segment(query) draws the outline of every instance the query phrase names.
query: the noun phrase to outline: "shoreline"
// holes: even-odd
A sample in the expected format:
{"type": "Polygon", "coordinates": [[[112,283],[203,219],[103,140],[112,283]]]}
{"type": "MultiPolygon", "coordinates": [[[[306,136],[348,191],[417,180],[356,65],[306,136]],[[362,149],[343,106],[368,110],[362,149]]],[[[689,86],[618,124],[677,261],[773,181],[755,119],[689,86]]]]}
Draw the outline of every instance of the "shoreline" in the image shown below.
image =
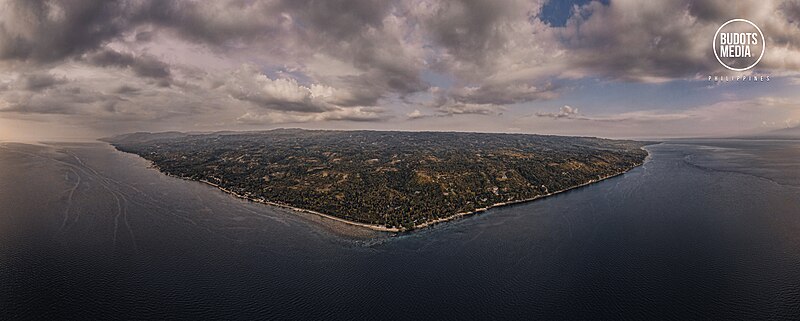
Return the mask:
{"type": "Polygon", "coordinates": [[[390,228],[385,226],[363,223],[352,221],[338,217],[312,210],[296,207],[289,205],[248,197],[237,193],[218,185],[219,184],[212,183],[205,180],[197,180],[181,177],[177,177],[186,180],[204,183],[217,188],[222,191],[232,195],[238,198],[262,204],[274,206],[299,212],[317,215],[329,219],[343,223],[355,226],[383,232],[402,232],[403,230],[395,228],[390,228]]]}
{"type": "Polygon", "coordinates": [[[476,215],[480,213],[485,212],[493,208],[508,206],[529,202],[555,195],[603,181],[623,174],[644,164],[643,162],[634,165],[634,166],[622,172],[591,180],[585,183],[546,194],[540,195],[530,198],[518,200],[497,203],[481,208],[472,211],[459,213],[420,224],[415,226],[414,229],[423,228],[437,224],[446,222],[467,216],[476,215]]]}
{"type": "Polygon", "coordinates": [[[644,160],[621,172],[588,181],[588,182],[553,192],[525,199],[497,203],[471,211],[465,212],[460,212],[455,214],[419,224],[410,229],[404,229],[384,226],[353,221],[309,209],[301,208],[285,204],[258,199],[239,194],[217,184],[204,180],[200,180],[183,177],[171,174],[164,171],[153,162],[149,160],[150,166],[163,174],[174,178],[207,184],[235,197],[249,201],[304,213],[311,214],[349,225],[369,229],[375,231],[393,233],[409,232],[415,230],[473,215],[488,211],[489,209],[529,202],[562,193],[606,180],[626,173],[646,163],[651,156],[650,152],[646,150],[644,145],[641,149],[646,151],[648,154],[644,160]]]}

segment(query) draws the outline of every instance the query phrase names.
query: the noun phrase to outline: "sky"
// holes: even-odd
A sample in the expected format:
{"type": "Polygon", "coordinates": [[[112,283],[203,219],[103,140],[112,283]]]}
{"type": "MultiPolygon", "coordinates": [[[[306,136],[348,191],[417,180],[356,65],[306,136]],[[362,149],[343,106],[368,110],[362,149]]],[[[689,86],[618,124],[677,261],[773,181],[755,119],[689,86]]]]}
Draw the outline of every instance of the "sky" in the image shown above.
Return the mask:
{"type": "Polygon", "coordinates": [[[180,131],[257,130],[280,128],[466,131],[582,135],[619,138],[641,138],[744,135],[800,125],[800,74],[800,1],[666,1],[630,1],[364,0],[222,0],[218,1],[92,0],[0,0],[0,140],[51,139],[90,139],[134,131],[180,131]],[[766,49],[762,60],[752,69],[741,72],[728,71],[715,58],[712,44],[717,28],[734,17],[748,19],[763,31],[766,49]],[[769,81],[708,81],[710,77],[769,77],[769,81]]]}

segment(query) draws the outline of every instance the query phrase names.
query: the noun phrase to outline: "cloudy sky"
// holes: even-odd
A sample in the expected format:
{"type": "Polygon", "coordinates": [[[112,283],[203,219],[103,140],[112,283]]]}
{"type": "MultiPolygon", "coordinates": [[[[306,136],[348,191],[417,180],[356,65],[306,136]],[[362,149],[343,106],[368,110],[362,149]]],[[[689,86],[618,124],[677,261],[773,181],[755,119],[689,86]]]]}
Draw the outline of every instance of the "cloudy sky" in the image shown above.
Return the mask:
{"type": "Polygon", "coordinates": [[[179,130],[184,131],[252,130],[286,127],[348,129],[441,130],[538,133],[620,137],[648,137],[726,135],[759,132],[800,125],[800,74],[800,1],[543,1],[451,0],[391,1],[375,0],[191,1],[0,0],[0,140],[94,138],[122,132],[179,130]],[[746,72],[729,72],[716,61],[711,45],[714,33],[723,22],[742,17],[759,25],[766,38],[766,52],[760,64],[746,72]],[[708,82],[708,76],[768,76],[769,82],[708,82]]]}

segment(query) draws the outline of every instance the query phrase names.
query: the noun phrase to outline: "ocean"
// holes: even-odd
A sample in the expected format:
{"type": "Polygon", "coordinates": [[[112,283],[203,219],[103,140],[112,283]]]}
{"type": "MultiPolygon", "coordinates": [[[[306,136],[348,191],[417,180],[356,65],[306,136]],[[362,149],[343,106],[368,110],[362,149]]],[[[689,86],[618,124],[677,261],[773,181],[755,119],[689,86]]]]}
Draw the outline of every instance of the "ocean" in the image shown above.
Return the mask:
{"type": "Polygon", "coordinates": [[[400,235],[368,231],[310,215],[241,200],[205,184],[164,176],[138,156],[120,152],[103,143],[0,144],[0,318],[5,319],[499,319],[800,319],[800,141],[721,140],[676,140],[646,147],[651,155],[645,164],[617,177],[532,202],[491,209],[483,213],[400,235]]]}

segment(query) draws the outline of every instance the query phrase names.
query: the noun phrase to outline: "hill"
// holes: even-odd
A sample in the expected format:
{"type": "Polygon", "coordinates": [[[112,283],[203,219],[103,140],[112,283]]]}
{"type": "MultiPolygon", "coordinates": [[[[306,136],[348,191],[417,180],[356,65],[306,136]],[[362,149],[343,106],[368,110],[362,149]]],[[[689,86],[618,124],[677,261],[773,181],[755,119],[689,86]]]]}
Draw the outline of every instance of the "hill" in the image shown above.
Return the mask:
{"type": "Polygon", "coordinates": [[[594,138],[511,134],[437,132],[332,131],[289,129],[280,129],[264,132],[233,132],[202,134],[163,133],[159,134],[139,133],[105,139],[121,151],[133,153],[151,161],[163,172],[180,177],[207,182],[230,192],[253,200],[308,210],[355,222],[389,229],[406,230],[501,204],[528,200],[589,183],[622,173],[642,163],[648,153],[641,149],[643,142],[594,138]]]}

